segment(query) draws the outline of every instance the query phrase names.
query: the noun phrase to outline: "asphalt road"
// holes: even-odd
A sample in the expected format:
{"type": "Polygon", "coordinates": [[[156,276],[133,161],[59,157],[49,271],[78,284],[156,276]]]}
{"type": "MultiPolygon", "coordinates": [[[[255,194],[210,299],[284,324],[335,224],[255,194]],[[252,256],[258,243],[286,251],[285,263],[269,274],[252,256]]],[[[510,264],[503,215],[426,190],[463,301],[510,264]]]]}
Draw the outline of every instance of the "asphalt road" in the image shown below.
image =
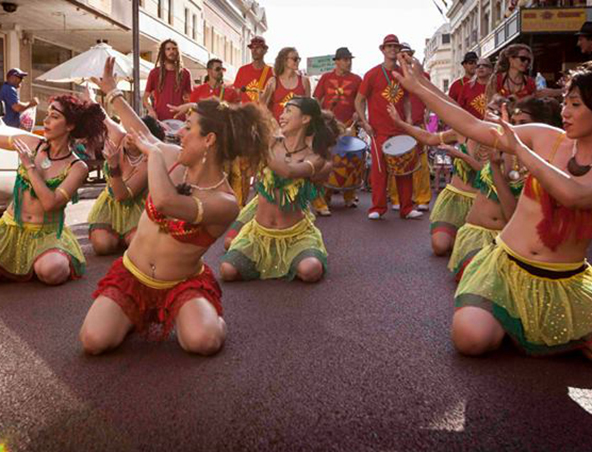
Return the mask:
{"type": "MultiPolygon", "coordinates": [[[[402,221],[392,212],[379,223],[365,220],[369,196],[362,193],[362,208],[346,210],[336,206],[332,217],[318,220],[328,248],[330,273],[319,285],[279,281],[223,284],[225,316],[230,331],[225,347],[216,357],[205,358],[184,354],[173,336],[165,343],[150,343],[132,335],[116,352],[94,358],[83,355],[76,334],[91,303],[91,292],[114,258],[96,258],[89,247],[84,220],[90,201],[84,201],[70,211],[69,221],[82,242],[88,261],[88,274],[82,279],[54,289],[36,283],[0,285],[0,451],[346,451],[350,452],[427,450],[434,451],[592,451],[592,364],[575,355],[546,360],[523,357],[508,343],[501,350],[483,359],[465,358],[455,352],[449,339],[454,284],[441,259],[430,256],[428,220],[402,221]]],[[[215,270],[223,250],[218,242],[207,255],[207,261],[215,270]]]]}

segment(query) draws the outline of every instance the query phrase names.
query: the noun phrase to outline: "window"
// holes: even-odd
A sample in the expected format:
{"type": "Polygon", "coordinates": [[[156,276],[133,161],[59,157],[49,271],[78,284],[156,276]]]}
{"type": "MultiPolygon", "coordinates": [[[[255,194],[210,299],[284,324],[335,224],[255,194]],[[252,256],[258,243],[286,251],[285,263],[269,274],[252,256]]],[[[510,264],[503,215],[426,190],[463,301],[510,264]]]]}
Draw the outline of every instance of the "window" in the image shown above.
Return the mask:
{"type": "Polygon", "coordinates": [[[443,82],[443,90],[444,92],[448,92],[449,88],[449,81],[448,79],[444,79],[443,82]]]}
{"type": "Polygon", "coordinates": [[[4,81],[5,73],[5,56],[4,45],[5,39],[3,35],[0,35],[0,83],[1,85],[4,81]]]}
{"type": "Polygon", "coordinates": [[[193,23],[192,32],[192,38],[193,40],[197,40],[197,34],[198,21],[197,16],[195,13],[192,17],[192,25],[193,23]]]}
{"type": "Polygon", "coordinates": [[[158,18],[162,19],[164,15],[164,0],[158,0],[157,12],[158,18]]]}
{"type": "Polygon", "coordinates": [[[442,37],[442,44],[449,44],[450,42],[450,34],[443,34],[442,37]]]}
{"type": "MultiPolygon", "coordinates": [[[[61,47],[36,39],[35,39],[32,46],[32,70],[31,79],[34,79],[58,65],[63,63],[75,56],[71,50],[61,47]]],[[[35,84],[44,85],[50,87],[55,87],[63,89],[72,89],[72,85],[68,84],[48,82],[35,80],[35,84]]]]}
{"type": "Polygon", "coordinates": [[[173,0],[168,0],[168,23],[171,25],[173,25],[174,17],[173,0]]]}
{"type": "Polygon", "coordinates": [[[190,31],[190,17],[189,10],[190,9],[186,8],[184,10],[184,29],[185,35],[189,35],[190,31]]]}

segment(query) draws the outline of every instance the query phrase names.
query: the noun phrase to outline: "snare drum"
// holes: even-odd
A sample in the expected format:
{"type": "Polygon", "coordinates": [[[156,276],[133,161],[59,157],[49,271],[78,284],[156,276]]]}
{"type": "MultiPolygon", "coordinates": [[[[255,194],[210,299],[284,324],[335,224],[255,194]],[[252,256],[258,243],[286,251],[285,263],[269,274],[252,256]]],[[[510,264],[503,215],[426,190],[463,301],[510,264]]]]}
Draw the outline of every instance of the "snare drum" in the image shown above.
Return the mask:
{"type": "Polygon", "coordinates": [[[365,167],[365,155],[367,148],[366,142],[356,137],[348,136],[343,136],[338,139],[337,143],[332,150],[332,170],[325,185],[328,188],[336,190],[348,190],[360,188],[363,184],[363,180],[365,167]]]}
{"type": "Polygon", "coordinates": [[[400,135],[389,138],[383,145],[383,151],[388,171],[391,176],[402,176],[411,174],[421,168],[421,162],[420,155],[418,151],[417,141],[412,137],[407,135],[400,135]]]}

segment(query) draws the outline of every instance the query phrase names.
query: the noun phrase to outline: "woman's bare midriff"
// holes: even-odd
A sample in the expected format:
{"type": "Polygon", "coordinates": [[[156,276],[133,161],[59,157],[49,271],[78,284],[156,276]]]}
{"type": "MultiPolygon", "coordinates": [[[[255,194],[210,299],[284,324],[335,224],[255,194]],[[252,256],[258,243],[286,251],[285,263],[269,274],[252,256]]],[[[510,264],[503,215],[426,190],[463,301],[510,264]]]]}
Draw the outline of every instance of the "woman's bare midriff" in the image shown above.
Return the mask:
{"type": "Polygon", "coordinates": [[[567,240],[563,243],[554,251],[544,246],[540,239],[536,228],[542,218],[542,212],[540,204],[536,201],[525,196],[521,196],[514,215],[501,234],[503,240],[514,252],[531,260],[550,263],[574,263],[583,261],[586,257],[586,251],[590,241],[577,241],[572,237],[567,240]]]}
{"type": "Polygon", "coordinates": [[[281,210],[279,206],[268,201],[264,197],[259,195],[258,200],[258,206],[255,218],[256,220],[261,226],[272,229],[288,229],[296,224],[304,218],[304,213],[300,210],[281,210]]]}
{"type": "Polygon", "coordinates": [[[465,191],[471,193],[476,193],[477,190],[469,184],[466,183],[461,180],[458,176],[454,175],[451,180],[450,185],[460,190],[465,191]]]}
{"type": "Polygon", "coordinates": [[[168,234],[161,231],[158,225],[152,222],[145,213],[143,213],[135,236],[127,251],[127,256],[140,271],[149,276],[162,281],[172,281],[185,279],[196,275],[202,265],[201,258],[208,249],[177,241],[168,234]]]}
{"type": "MultiPolygon", "coordinates": [[[[24,190],[21,195],[22,197],[22,202],[21,219],[24,223],[39,224],[43,224],[45,219],[46,213],[42,206],[41,202],[36,198],[32,197],[30,191],[24,190]]],[[[14,203],[11,203],[7,209],[7,212],[14,217],[14,203]]]]}
{"type": "Polygon", "coordinates": [[[494,230],[501,230],[507,225],[500,204],[488,198],[482,193],[478,192],[471,209],[466,218],[466,222],[481,227],[494,230]]]}

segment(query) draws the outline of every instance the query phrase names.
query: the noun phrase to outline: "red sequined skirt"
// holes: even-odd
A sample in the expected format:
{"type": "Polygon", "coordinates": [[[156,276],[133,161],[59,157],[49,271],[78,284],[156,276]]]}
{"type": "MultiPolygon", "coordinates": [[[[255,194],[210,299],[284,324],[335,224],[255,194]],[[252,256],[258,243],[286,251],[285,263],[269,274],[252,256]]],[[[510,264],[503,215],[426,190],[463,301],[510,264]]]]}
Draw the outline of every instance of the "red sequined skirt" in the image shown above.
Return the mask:
{"type": "Polygon", "coordinates": [[[165,340],[170,333],[174,325],[174,321],[181,307],[189,300],[203,297],[209,301],[221,317],[223,312],[221,301],[222,291],[211,270],[205,263],[203,270],[199,275],[187,279],[169,289],[156,289],[143,285],[123,264],[123,259],[119,258],[114,262],[106,276],[99,281],[97,290],[92,294],[94,299],[103,296],[110,298],[118,304],[133,324],[137,331],[153,339],[165,340]]]}

